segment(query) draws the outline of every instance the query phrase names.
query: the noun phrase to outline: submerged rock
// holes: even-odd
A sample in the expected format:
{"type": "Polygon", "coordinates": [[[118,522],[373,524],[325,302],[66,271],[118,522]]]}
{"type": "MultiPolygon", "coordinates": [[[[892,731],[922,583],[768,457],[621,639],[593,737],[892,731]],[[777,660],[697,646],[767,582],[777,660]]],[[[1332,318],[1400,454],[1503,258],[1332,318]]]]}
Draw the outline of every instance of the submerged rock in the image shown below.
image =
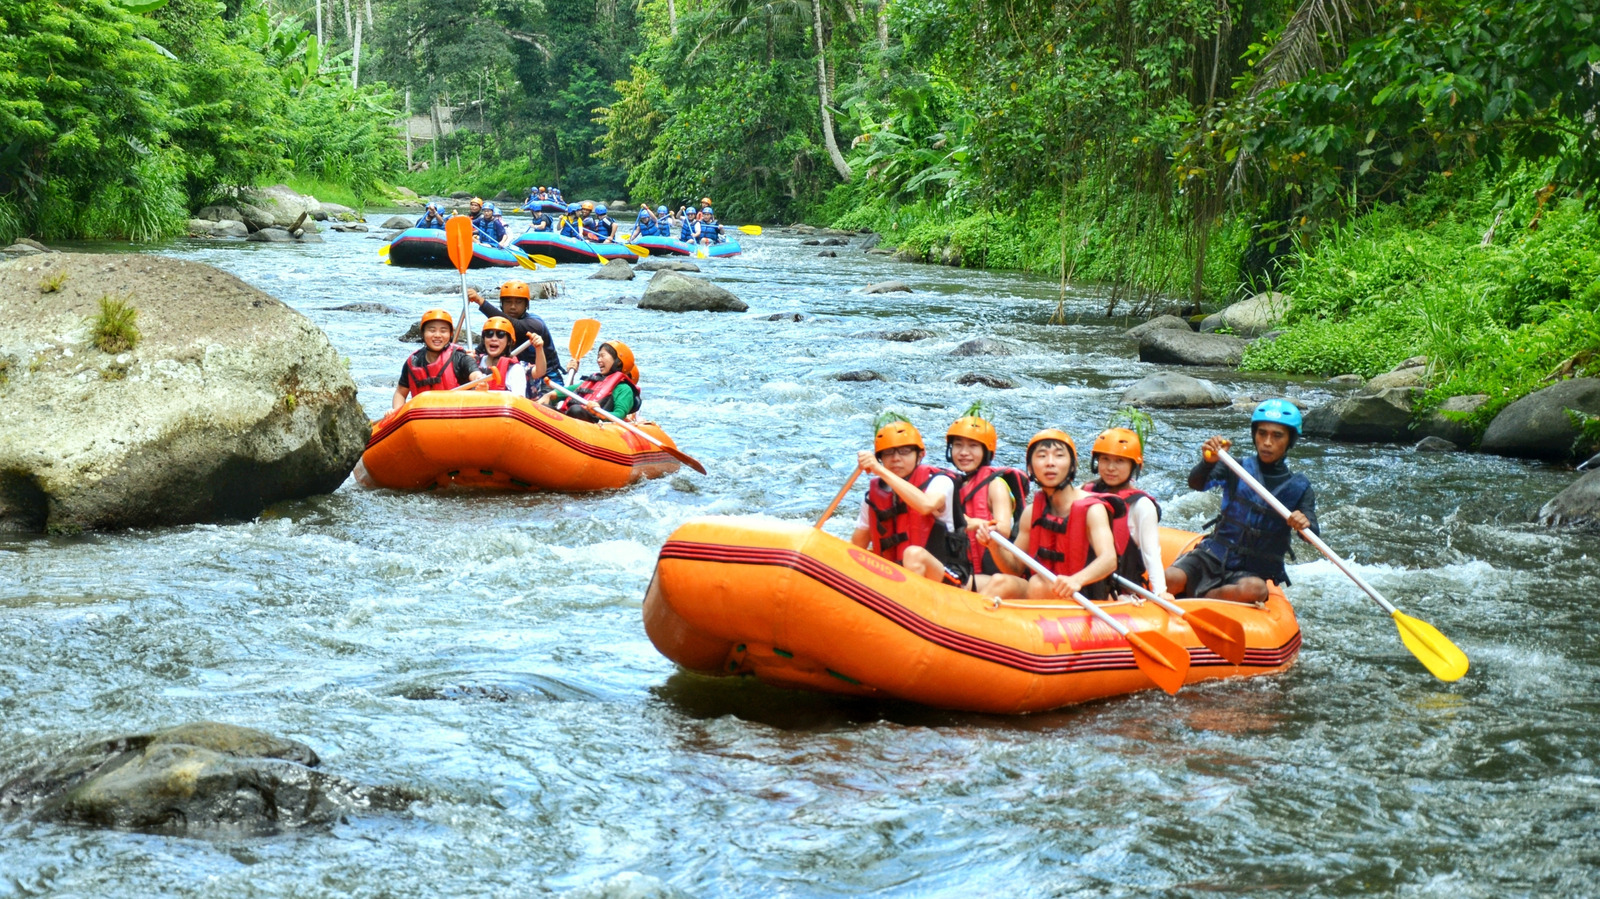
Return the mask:
{"type": "Polygon", "coordinates": [[[960,357],[989,356],[1006,356],[1013,355],[1013,349],[1005,343],[989,338],[977,338],[961,343],[951,351],[950,355],[960,357]]]}
{"type": "Polygon", "coordinates": [[[1232,401],[1228,393],[1210,381],[1174,372],[1159,372],[1130,385],[1121,396],[1120,404],[1151,408],[1209,408],[1229,405],[1232,401]]]}
{"type": "Polygon", "coordinates": [[[1580,432],[1568,410],[1600,417],[1600,378],[1577,378],[1564,381],[1521,398],[1507,406],[1497,414],[1484,433],[1480,446],[1482,451],[1506,456],[1560,460],[1574,458],[1581,451],[1594,449],[1574,447],[1580,432]]]}
{"type": "Polygon", "coordinates": [[[381,303],[363,302],[357,302],[334,307],[329,307],[327,311],[333,311],[398,315],[403,313],[399,310],[381,303]]]}
{"type": "Polygon", "coordinates": [[[831,376],[833,380],[847,382],[889,381],[887,377],[880,373],[870,370],[854,370],[835,374],[831,376]]]}
{"type": "Polygon", "coordinates": [[[862,294],[880,294],[894,292],[912,292],[912,288],[900,281],[886,281],[870,284],[862,289],[862,294]]]}
{"type": "Polygon", "coordinates": [[[1200,366],[1231,367],[1238,365],[1248,341],[1229,335],[1195,333],[1191,331],[1163,328],[1146,332],[1139,340],[1139,359],[1144,362],[1200,366]]]}
{"type": "Polygon", "coordinates": [[[656,271],[648,283],[639,305],[641,309],[676,312],[699,311],[721,312],[726,311],[743,312],[748,310],[748,306],[729,291],[707,281],[669,270],[656,271]]]}
{"type": "Polygon", "coordinates": [[[332,823],[343,815],[369,808],[403,809],[411,798],[389,790],[368,788],[318,770],[320,761],[310,746],[253,729],[212,722],[197,722],[147,734],[135,734],[88,742],[22,771],[0,787],[0,815],[26,815],[34,821],[181,835],[260,834],[332,823]]]}
{"type": "Polygon", "coordinates": [[[1428,436],[1421,439],[1413,448],[1417,452],[1454,452],[1459,450],[1459,446],[1455,443],[1439,437],[1428,436]]]}
{"type": "Polygon", "coordinates": [[[869,331],[856,333],[853,337],[869,339],[880,339],[895,342],[913,342],[938,337],[937,333],[929,330],[912,328],[908,329],[869,331]]]}
{"type": "Polygon", "coordinates": [[[798,323],[804,320],[805,316],[801,313],[776,313],[765,316],[762,320],[775,322],[782,321],[794,322],[798,323]]]}
{"type": "Polygon", "coordinates": [[[996,389],[1014,389],[1017,385],[1009,379],[1001,376],[976,372],[968,372],[958,377],[955,383],[965,386],[981,385],[996,389]]]}
{"type": "Polygon", "coordinates": [[[1546,526],[1583,526],[1600,529],[1600,471],[1589,471],[1558,494],[1541,508],[1538,515],[1539,523],[1546,526]]]}
{"type": "Polygon", "coordinates": [[[654,256],[641,260],[635,268],[636,271],[645,272],[653,272],[665,270],[684,272],[700,272],[701,268],[697,264],[684,259],[655,257],[654,256]]]}
{"type": "Polygon", "coordinates": [[[250,517],[274,503],[336,489],[357,462],[371,431],[346,366],[320,330],[299,313],[218,268],[154,255],[63,254],[0,263],[0,357],[30,360],[0,382],[0,527],[73,532],[81,529],[165,525],[250,517]],[[137,342],[103,351],[91,342],[89,322],[104,296],[124,298],[136,312],[137,342]],[[41,303],[39,282],[46,276],[65,276],[59,290],[41,303]]]}

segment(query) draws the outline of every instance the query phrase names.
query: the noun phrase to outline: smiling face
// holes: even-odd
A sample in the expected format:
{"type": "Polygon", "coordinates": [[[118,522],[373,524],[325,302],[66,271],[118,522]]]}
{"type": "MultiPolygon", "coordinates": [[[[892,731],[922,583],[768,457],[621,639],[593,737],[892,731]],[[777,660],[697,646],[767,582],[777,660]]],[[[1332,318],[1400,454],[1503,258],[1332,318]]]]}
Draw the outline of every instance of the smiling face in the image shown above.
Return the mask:
{"type": "Polygon", "coordinates": [[[453,332],[452,326],[448,323],[441,320],[432,320],[422,326],[422,335],[424,343],[428,350],[437,353],[449,345],[453,332]]]}
{"type": "Polygon", "coordinates": [[[978,469],[982,465],[986,451],[984,445],[973,439],[962,437],[956,437],[951,440],[950,446],[952,462],[960,472],[969,473],[978,469]]]}
{"type": "Polygon", "coordinates": [[[490,356],[496,358],[504,355],[509,348],[510,336],[503,331],[498,330],[484,331],[483,340],[485,349],[490,356]]]}
{"type": "Polygon", "coordinates": [[[616,370],[617,363],[617,359],[609,346],[602,346],[597,353],[597,364],[602,374],[610,374],[616,370]]]}
{"type": "Polygon", "coordinates": [[[1292,433],[1287,426],[1269,422],[1257,422],[1252,429],[1252,436],[1257,454],[1263,464],[1273,464],[1284,458],[1290,446],[1292,433]]]}
{"type": "Polygon", "coordinates": [[[1030,470],[1035,479],[1047,488],[1057,488],[1065,484],[1071,474],[1075,461],[1071,450],[1066,444],[1053,440],[1045,440],[1035,445],[1029,457],[1030,470]]]}
{"type": "Polygon", "coordinates": [[[1125,484],[1131,479],[1135,463],[1131,459],[1102,453],[1095,456],[1101,482],[1109,487],[1116,488],[1125,484]]]}
{"type": "Polygon", "coordinates": [[[878,460],[892,473],[901,478],[908,478],[916,468],[921,456],[921,451],[915,446],[904,446],[887,449],[877,454],[878,460]]]}

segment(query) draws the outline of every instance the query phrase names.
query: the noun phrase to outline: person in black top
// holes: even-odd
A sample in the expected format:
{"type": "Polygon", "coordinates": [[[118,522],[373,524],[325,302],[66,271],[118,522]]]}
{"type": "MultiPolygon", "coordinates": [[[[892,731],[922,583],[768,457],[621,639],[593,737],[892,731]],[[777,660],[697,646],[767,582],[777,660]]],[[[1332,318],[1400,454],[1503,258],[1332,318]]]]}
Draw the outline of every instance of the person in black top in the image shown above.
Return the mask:
{"type": "Polygon", "coordinates": [[[431,309],[422,314],[420,326],[424,347],[410,356],[404,364],[392,401],[392,410],[397,410],[416,394],[434,390],[448,390],[465,383],[486,377],[478,369],[471,355],[451,343],[454,331],[453,318],[443,309],[431,309]]]}
{"type": "MultiPolygon", "coordinates": [[[[513,279],[502,284],[500,290],[500,307],[486,300],[475,290],[469,289],[467,296],[488,317],[503,316],[511,321],[517,330],[513,345],[518,346],[527,341],[529,333],[537,334],[542,340],[546,377],[558,384],[564,384],[561,360],[547,324],[540,317],[527,313],[531,295],[529,284],[513,279]]],[[[519,354],[519,359],[530,364],[537,363],[538,348],[530,347],[519,354]]],[[[543,391],[543,380],[534,395],[543,391]]]]}

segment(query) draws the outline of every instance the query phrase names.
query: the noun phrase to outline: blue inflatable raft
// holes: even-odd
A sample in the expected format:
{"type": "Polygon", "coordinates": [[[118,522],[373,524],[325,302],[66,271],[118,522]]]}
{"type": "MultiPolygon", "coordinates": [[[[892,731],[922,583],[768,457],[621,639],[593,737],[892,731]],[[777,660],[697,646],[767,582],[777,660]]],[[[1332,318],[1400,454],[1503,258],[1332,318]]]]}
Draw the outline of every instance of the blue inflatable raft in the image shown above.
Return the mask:
{"type": "MultiPolygon", "coordinates": [[[[449,257],[445,230],[430,228],[409,228],[399,233],[389,244],[389,262],[394,265],[410,267],[449,268],[454,267],[449,257]]],[[[517,267],[519,263],[517,256],[508,250],[481,243],[473,243],[474,257],[468,268],[507,267],[517,267]]]]}

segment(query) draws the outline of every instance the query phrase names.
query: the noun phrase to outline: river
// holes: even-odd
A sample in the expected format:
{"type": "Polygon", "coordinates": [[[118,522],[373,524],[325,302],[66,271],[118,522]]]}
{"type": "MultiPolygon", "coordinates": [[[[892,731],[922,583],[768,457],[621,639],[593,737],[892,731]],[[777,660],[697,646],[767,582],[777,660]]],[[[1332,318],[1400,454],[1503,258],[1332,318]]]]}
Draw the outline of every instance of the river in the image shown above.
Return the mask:
{"type": "MultiPolygon", "coordinates": [[[[1472,657],[1472,672],[1454,685],[1433,680],[1400,644],[1393,624],[1331,566],[1301,551],[1291,587],[1306,642],[1286,675],[1142,694],[1024,718],[990,717],[808,695],[681,674],[645,639],[639,610],[657,549],[678,523],[707,513],[814,517],[843,482],[879,408],[901,408],[934,440],[974,397],[990,401],[1007,460],[1037,428],[1063,425],[1084,445],[1104,424],[1124,386],[1148,373],[1092,288],[1068,292],[1069,325],[1048,326],[1058,289],[1047,279],[895,263],[851,248],[832,259],[772,231],[740,257],[700,264],[752,306],[749,314],[661,314],[611,302],[644,284],[585,280],[592,267],[560,266],[561,296],[534,303],[564,346],[573,319],[592,315],[636,350],[649,413],[707,468],[596,495],[403,494],[345,485],[332,495],[276,506],[255,521],[61,538],[0,537],[0,776],[84,738],[212,718],[307,741],[333,773],[422,791],[408,813],[353,817],[329,830],[272,837],[183,839],[18,823],[0,824],[0,896],[530,896],[1132,896],[1593,896],[1600,829],[1600,623],[1588,605],[1600,594],[1600,538],[1547,532],[1527,522],[1534,509],[1573,479],[1569,470],[1490,457],[1304,441],[1290,459],[1316,486],[1324,536],[1405,611],[1436,624],[1472,657]],[[949,349],[978,335],[1012,342],[1016,356],[954,359],[949,349]],[[931,329],[939,337],[905,344],[852,335],[903,326],[931,329]],[[967,370],[1011,376],[1015,391],[953,384],[967,370]],[[856,288],[891,277],[917,292],[867,296],[856,288]],[[867,367],[888,382],[838,383],[829,374],[867,367]]],[[[396,339],[425,307],[459,307],[456,273],[384,267],[367,235],[329,233],[321,246],[175,241],[153,251],[221,266],[306,313],[347,357],[369,414],[385,412],[407,346],[396,339]],[[404,316],[329,311],[349,302],[385,302],[404,316]]],[[[1198,528],[1217,501],[1182,488],[1198,442],[1213,432],[1247,439],[1245,411],[1159,413],[1143,486],[1165,499],[1166,523],[1198,528]]],[[[1236,395],[1284,389],[1273,378],[1207,372],[1236,395]]],[[[1314,379],[1286,386],[1312,402],[1331,393],[1314,379]]],[[[529,272],[471,272],[481,287],[529,272]]],[[[854,513],[848,504],[829,529],[845,536],[854,513]]]]}

